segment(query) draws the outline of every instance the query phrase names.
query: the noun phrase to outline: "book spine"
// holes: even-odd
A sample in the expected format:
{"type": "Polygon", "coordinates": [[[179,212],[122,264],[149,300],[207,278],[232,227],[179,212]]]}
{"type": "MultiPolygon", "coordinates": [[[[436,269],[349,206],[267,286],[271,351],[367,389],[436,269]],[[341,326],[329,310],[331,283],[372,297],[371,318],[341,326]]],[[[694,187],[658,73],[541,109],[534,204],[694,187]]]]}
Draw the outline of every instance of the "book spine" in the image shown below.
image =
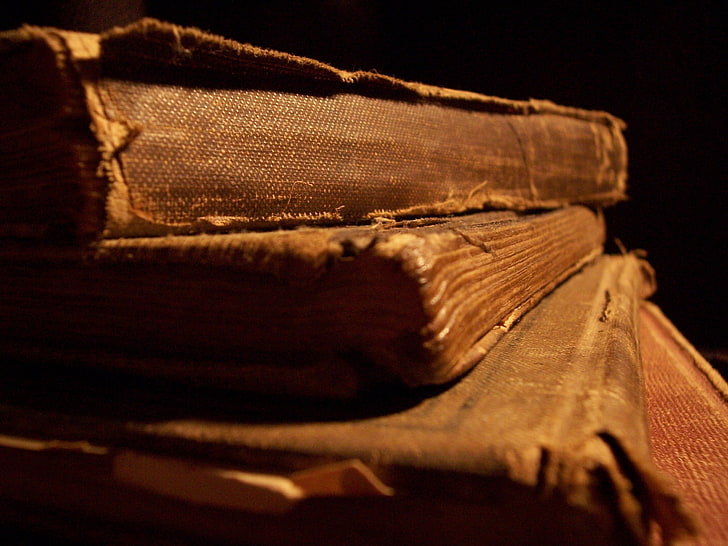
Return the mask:
{"type": "MultiPolygon", "coordinates": [[[[26,55],[20,77],[27,81],[12,92],[15,96],[35,90],[59,107],[34,125],[35,137],[21,140],[39,151],[52,141],[64,160],[43,156],[35,164],[38,177],[29,176],[30,168],[18,168],[17,154],[0,160],[10,167],[8,188],[21,188],[22,198],[11,192],[5,202],[20,204],[3,208],[0,224],[65,223],[81,234],[107,237],[148,236],[287,227],[305,224],[334,225],[371,222],[381,218],[402,218],[470,212],[475,210],[553,208],[575,203],[608,205],[626,196],[627,150],[619,120],[607,114],[557,106],[544,101],[513,101],[404,82],[370,73],[347,73],[317,62],[246,46],[175,26],[148,22],[102,36],[29,27],[14,35],[15,42],[30,41],[44,49],[56,71],[55,80],[39,83],[32,73],[34,55],[26,55]],[[59,112],[73,123],[73,131],[59,121],[59,112]]],[[[0,136],[4,141],[15,137],[9,131],[0,136]]],[[[3,59],[13,56],[4,48],[3,59]]]]}

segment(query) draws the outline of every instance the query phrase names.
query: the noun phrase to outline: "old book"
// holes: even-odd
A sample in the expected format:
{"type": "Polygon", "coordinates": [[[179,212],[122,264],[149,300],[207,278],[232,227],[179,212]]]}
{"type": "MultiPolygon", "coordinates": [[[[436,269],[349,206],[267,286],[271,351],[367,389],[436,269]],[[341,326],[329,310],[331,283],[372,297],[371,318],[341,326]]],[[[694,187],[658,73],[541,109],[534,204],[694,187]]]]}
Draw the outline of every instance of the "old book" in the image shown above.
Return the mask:
{"type": "Polygon", "coordinates": [[[450,218],[433,218],[365,226],[303,228],[279,231],[138,238],[105,239],[89,246],[32,245],[10,241],[0,244],[0,280],[5,290],[0,305],[0,353],[7,357],[29,360],[45,359],[77,365],[117,367],[140,373],[235,385],[242,389],[308,395],[350,397],[387,384],[413,386],[448,383],[466,372],[518,318],[558,284],[603,251],[604,218],[589,209],[577,205],[544,213],[487,212],[450,218]]]}
{"type": "Polygon", "coordinates": [[[120,237],[287,226],[303,224],[351,224],[374,219],[440,215],[490,208],[526,209],[555,207],[576,203],[609,204],[624,198],[627,162],[622,122],[609,114],[559,106],[545,101],[514,101],[406,82],[374,73],[341,71],[316,61],[244,45],[196,30],[145,19],[124,29],[113,29],[100,36],[27,26],[0,36],[0,75],[0,226],[5,234],[31,236],[120,237]]]}
{"type": "Polygon", "coordinates": [[[645,379],[645,390],[655,463],[672,477],[687,506],[694,516],[698,533],[697,538],[690,544],[701,545],[728,544],[728,526],[725,518],[728,513],[728,386],[723,378],[695,349],[655,305],[649,302],[643,302],[640,322],[641,332],[640,339],[645,379]]]}
{"type": "Polygon", "coordinates": [[[47,533],[73,537],[132,536],[134,540],[215,540],[261,544],[294,543],[377,544],[647,544],[654,525],[659,525],[667,542],[691,531],[679,501],[651,460],[637,332],[640,301],[652,288],[651,269],[633,256],[603,256],[556,289],[522,319],[467,376],[449,388],[370,401],[365,405],[308,404],[290,399],[251,399],[226,390],[193,389],[170,382],[142,381],[100,373],[62,374],[54,368],[0,369],[0,459],[6,471],[0,474],[0,509],[7,520],[47,533]]]}

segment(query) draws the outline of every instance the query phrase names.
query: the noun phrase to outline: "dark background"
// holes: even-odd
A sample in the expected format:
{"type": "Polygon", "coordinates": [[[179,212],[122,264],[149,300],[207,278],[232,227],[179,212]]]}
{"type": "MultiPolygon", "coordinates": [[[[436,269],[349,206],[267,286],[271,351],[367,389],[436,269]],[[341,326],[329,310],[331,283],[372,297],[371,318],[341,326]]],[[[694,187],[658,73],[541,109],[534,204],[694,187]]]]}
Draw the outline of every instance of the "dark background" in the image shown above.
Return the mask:
{"type": "Polygon", "coordinates": [[[4,14],[3,29],[25,22],[96,31],[146,15],[213,32],[240,41],[319,59],[346,70],[369,69],[401,78],[515,99],[540,98],[571,106],[609,111],[628,122],[627,138],[630,149],[630,200],[607,211],[611,237],[618,237],[628,249],[644,248],[658,275],[658,292],[653,298],[680,330],[724,372],[725,314],[724,280],[725,246],[726,123],[724,89],[718,85],[725,68],[726,28],[719,2],[665,2],[653,5],[628,5],[616,2],[588,2],[546,6],[540,3],[504,6],[458,0],[434,3],[375,0],[323,0],[300,2],[197,1],[189,4],[167,0],[78,1],[32,2],[19,3],[16,14],[4,14]]]}

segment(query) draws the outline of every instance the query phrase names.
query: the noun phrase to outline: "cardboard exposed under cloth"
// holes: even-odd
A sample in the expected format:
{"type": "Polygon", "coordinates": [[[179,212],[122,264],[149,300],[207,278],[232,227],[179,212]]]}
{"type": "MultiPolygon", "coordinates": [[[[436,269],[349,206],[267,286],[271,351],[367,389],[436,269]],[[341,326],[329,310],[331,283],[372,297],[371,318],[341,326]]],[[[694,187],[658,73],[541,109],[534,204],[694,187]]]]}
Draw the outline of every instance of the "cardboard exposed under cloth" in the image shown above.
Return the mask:
{"type": "Polygon", "coordinates": [[[256,399],[220,390],[209,391],[100,374],[60,374],[55,367],[29,369],[25,378],[3,367],[0,452],[6,470],[0,477],[3,510],[17,521],[32,521],[51,532],[80,532],[71,522],[80,520],[98,532],[129,533],[136,537],[201,537],[258,542],[451,543],[615,544],[647,541],[655,521],[668,539],[691,530],[679,504],[651,462],[637,335],[639,300],[652,288],[649,267],[632,256],[605,256],[570,279],[525,316],[465,378],[441,392],[413,392],[409,397],[332,407],[285,400],[256,399]]]}

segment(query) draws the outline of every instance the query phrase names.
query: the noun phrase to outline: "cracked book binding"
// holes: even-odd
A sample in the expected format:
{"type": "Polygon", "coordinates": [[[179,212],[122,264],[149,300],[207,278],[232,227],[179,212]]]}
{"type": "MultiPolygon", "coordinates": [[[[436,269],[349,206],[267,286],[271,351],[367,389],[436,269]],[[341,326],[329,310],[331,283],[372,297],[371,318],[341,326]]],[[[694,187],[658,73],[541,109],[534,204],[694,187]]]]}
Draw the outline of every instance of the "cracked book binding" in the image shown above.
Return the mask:
{"type": "Polygon", "coordinates": [[[488,208],[513,209],[553,208],[571,204],[611,204],[625,197],[627,158],[622,121],[606,113],[566,107],[539,100],[516,101],[403,81],[371,72],[346,72],[313,60],[241,44],[193,29],[148,19],[96,35],[27,26],[0,34],[0,115],[3,124],[0,133],[0,226],[4,233],[32,237],[97,238],[275,228],[305,224],[333,225],[477,211],[488,208]]]}
{"type": "Polygon", "coordinates": [[[46,360],[76,365],[116,367],[137,373],[221,384],[246,390],[348,398],[383,385],[419,386],[448,383],[465,374],[525,312],[565,279],[602,252],[605,225],[601,215],[580,205],[542,213],[486,212],[448,218],[427,218],[365,226],[307,227],[282,231],[104,239],[90,246],[32,245],[6,241],[0,248],[0,279],[6,291],[0,303],[0,350],[4,355],[27,361],[46,360]]]}

